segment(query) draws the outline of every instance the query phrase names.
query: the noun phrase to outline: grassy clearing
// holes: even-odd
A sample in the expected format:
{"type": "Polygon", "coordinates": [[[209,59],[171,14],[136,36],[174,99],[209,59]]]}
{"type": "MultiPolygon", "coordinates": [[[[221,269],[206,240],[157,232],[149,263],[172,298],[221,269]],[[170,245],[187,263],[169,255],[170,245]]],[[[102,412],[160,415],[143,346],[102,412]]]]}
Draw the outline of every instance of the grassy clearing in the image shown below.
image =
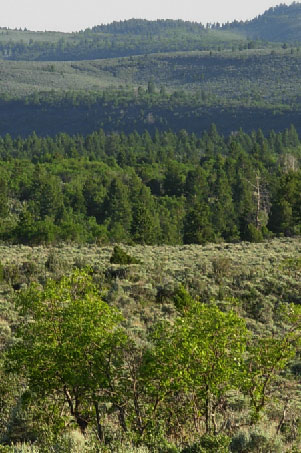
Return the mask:
{"type": "Polygon", "coordinates": [[[107,71],[102,71],[101,68],[92,70],[88,64],[85,69],[84,64],[80,67],[75,66],[71,63],[65,62],[57,62],[53,63],[43,62],[2,62],[0,64],[0,93],[14,97],[20,97],[28,95],[38,91],[44,91],[83,90],[87,89],[92,90],[101,90],[110,87],[117,86],[124,81],[115,77],[107,71]]]}

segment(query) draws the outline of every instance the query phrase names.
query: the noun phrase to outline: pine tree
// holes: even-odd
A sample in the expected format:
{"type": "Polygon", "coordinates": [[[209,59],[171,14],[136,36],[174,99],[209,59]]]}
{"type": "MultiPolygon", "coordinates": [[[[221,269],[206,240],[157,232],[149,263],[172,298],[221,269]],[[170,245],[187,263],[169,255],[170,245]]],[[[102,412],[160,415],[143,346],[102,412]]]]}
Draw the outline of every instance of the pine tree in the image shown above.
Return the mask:
{"type": "Polygon", "coordinates": [[[185,244],[204,244],[207,242],[214,242],[215,238],[214,231],[212,226],[210,220],[211,215],[210,210],[207,204],[201,202],[195,201],[193,205],[189,208],[184,219],[183,240],[185,244]]]}
{"type": "Polygon", "coordinates": [[[160,228],[158,216],[154,208],[154,204],[150,192],[149,188],[142,186],[139,193],[137,198],[133,206],[133,215],[131,227],[131,232],[132,238],[135,242],[143,244],[155,244],[159,242],[160,234],[160,228]]]}
{"type": "Polygon", "coordinates": [[[132,210],[130,205],[127,186],[124,185],[119,178],[114,178],[111,183],[103,207],[105,214],[106,221],[108,225],[108,229],[113,240],[119,242],[128,241],[132,219],[132,210]]]}

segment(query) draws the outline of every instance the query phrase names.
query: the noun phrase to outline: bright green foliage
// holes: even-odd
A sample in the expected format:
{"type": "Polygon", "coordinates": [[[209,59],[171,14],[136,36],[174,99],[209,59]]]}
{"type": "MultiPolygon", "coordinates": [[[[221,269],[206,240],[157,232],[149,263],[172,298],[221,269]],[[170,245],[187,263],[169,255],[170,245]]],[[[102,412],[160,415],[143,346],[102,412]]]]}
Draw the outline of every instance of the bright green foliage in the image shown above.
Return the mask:
{"type": "Polygon", "coordinates": [[[126,340],[126,335],[119,326],[122,318],[118,311],[103,302],[89,275],[84,272],[76,271],[69,277],[64,277],[58,283],[52,280],[48,281],[44,289],[33,286],[19,295],[18,306],[24,319],[17,331],[18,340],[9,352],[8,359],[8,367],[23,373],[27,379],[30,391],[40,397],[54,397],[62,407],[68,402],[70,414],[84,433],[89,420],[93,419],[101,436],[100,418],[98,405],[103,391],[109,386],[111,370],[122,365],[119,349],[126,340]]]}
{"type": "Polygon", "coordinates": [[[162,242],[173,245],[182,243],[182,239],[183,219],[185,212],[184,204],[185,202],[184,196],[180,198],[164,196],[166,197],[161,197],[160,202],[159,210],[160,226],[162,242]]]}
{"type": "Polygon", "coordinates": [[[42,244],[49,244],[54,242],[58,235],[59,230],[57,226],[54,222],[52,218],[47,216],[41,220],[36,219],[35,217],[29,210],[25,209],[21,214],[17,225],[14,232],[15,237],[21,238],[22,242],[32,245],[42,244]]]}
{"type": "Polygon", "coordinates": [[[301,190],[301,174],[298,168],[301,162],[300,146],[293,128],[265,137],[261,131],[247,135],[241,131],[225,140],[217,131],[216,127],[212,127],[199,138],[182,129],[178,134],[171,132],[158,132],[154,135],[133,133],[128,135],[122,133],[106,134],[101,130],[86,137],[61,134],[53,139],[38,137],[34,134],[26,139],[13,139],[8,135],[0,141],[1,179],[7,201],[7,215],[0,218],[0,240],[33,245],[72,241],[80,243],[102,242],[151,244],[203,244],[222,241],[233,242],[243,239],[253,242],[259,242],[273,233],[291,236],[301,232],[300,194],[301,190]],[[291,147],[295,143],[291,157],[288,161],[287,154],[291,147]],[[261,155],[262,146],[269,157],[261,155]],[[14,159],[8,159],[8,155],[16,155],[14,159]],[[278,152],[277,141],[282,144],[278,152]],[[287,171],[291,159],[291,168],[287,171]]]}
{"type": "Polygon", "coordinates": [[[3,217],[5,217],[8,213],[8,189],[7,184],[5,180],[0,179],[0,218],[3,217]]]}
{"type": "Polygon", "coordinates": [[[261,242],[263,239],[262,231],[261,230],[256,228],[255,225],[251,224],[248,224],[247,229],[245,236],[245,240],[252,242],[261,242]]]}
{"type": "MultiPolygon", "coordinates": [[[[76,423],[90,440],[90,432],[97,432],[103,451],[131,451],[131,444],[139,445],[150,452],[179,452],[184,447],[196,451],[225,451],[229,435],[237,451],[261,451],[282,451],[292,444],[298,452],[298,429],[300,409],[298,398],[299,381],[300,311],[297,305],[280,303],[299,298],[299,256],[297,240],[283,239],[261,244],[213,244],[205,246],[157,247],[127,247],[127,252],[141,260],[141,264],[131,269],[110,267],[111,248],[90,246],[55,248],[55,253],[48,253],[46,272],[56,277],[78,264],[80,257],[93,266],[93,279],[109,288],[106,296],[111,303],[121,307],[127,317],[122,321],[129,333],[130,342],[120,326],[118,312],[101,302],[89,275],[78,271],[70,277],[47,283],[44,289],[37,287],[16,294],[20,310],[25,316],[16,320],[13,314],[3,326],[11,326],[11,334],[2,346],[7,348],[12,342],[16,324],[21,323],[17,331],[19,338],[7,356],[6,368],[17,373],[8,375],[0,372],[0,422],[5,438],[10,442],[27,442],[37,437],[37,444],[43,453],[58,445],[63,452],[63,436],[68,436],[76,423]],[[114,281],[102,271],[109,266],[108,270],[126,272],[120,280],[114,281]],[[166,300],[156,301],[155,288],[166,291],[166,300]],[[168,269],[170,279],[165,283],[161,274],[166,275],[168,269]],[[206,305],[195,301],[188,291],[198,300],[207,301],[206,305]],[[246,316],[250,332],[240,316],[246,316]],[[258,430],[269,422],[270,429],[258,430]],[[279,310],[271,303],[277,299],[279,310]],[[218,298],[212,299],[218,290],[218,298]],[[241,301],[234,299],[242,295],[241,301]]],[[[45,248],[3,247],[5,273],[11,262],[20,274],[20,282],[45,279],[45,248]],[[35,261],[36,267],[28,266],[35,261]]],[[[2,318],[4,313],[3,301],[0,306],[2,318]]]]}
{"type": "Polygon", "coordinates": [[[173,299],[175,306],[180,313],[182,313],[188,310],[190,310],[194,302],[193,299],[189,293],[182,284],[176,290],[173,299]]]}
{"type": "Polygon", "coordinates": [[[275,203],[272,208],[270,221],[269,226],[276,232],[281,232],[285,234],[285,235],[289,235],[292,231],[293,219],[293,215],[292,208],[289,202],[285,200],[281,200],[279,203],[275,203]]]}
{"type": "Polygon", "coordinates": [[[198,303],[194,303],[184,316],[179,317],[173,327],[163,324],[153,333],[153,340],[156,346],[153,352],[156,365],[153,371],[160,384],[160,392],[181,391],[191,395],[195,406],[195,417],[205,416],[207,432],[211,432],[215,423],[215,411],[218,406],[220,398],[224,396],[229,389],[240,388],[244,368],[243,355],[246,347],[247,331],[244,321],[234,312],[223,313],[214,305],[210,306],[198,303]]]}
{"type": "Polygon", "coordinates": [[[167,196],[180,196],[183,192],[184,179],[183,174],[183,169],[180,165],[175,163],[175,161],[171,161],[168,165],[167,168],[164,181],[164,190],[167,196]]]}
{"type": "Polygon", "coordinates": [[[295,356],[295,350],[291,343],[286,340],[288,339],[266,337],[255,340],[254,344],[248,348],[249,358],[249,366],[246,367],[246,375],[244,379],[243,384],[251,398],[252,416],[253,420],[257,421],[260,416],[262,411],[266,404],[270,387],[279,371],[285,368],[289,360],[295,356]]]}
{"type": "MultiPolygon", "coordinates": [[[[47,174],[45,168],[37,165],[33,174],[33,180],[32,184],[30,188],[30,200],[32,199],[34,202],[34,213],[42,220],[48,217],[56,217],[59,213],[60,209],[62,208],[63,202],[61,189],[61,185],[59,179],[51,175],[47,174]]],[[[39,150],[39,144],[37,144],[37,150],[39,150]]]]}
{"type": "Polygon", "coordinates": [[[153,244],[157,242],[160,235],[160,230],[159,219],[155,211],[154,207],[154,203],[151,197],[150,191],[146,187],[142,187],[140,191],[136,200],[133,205],[133,215],[131,227],[131,232],[133,240],[138,243],[145,244],[153,244]]]}
{"type": "Polygon", "coordinates": [[[263,336],[259,338],[253,338],[248,347],[248,356],[246,364],[246,373],[243,382],[244,391],[250,396],[253,422],[258,420],[268,400],[270,388],[277,377],[277,374],[286,367],[290,360],[294,358],[300,346],[301,311],[299,305],[283,305],[281,308],[283,320],[287,325],[286,331],[282,335],[274,336],[263,336]]]}
{"type": "Polygon", "coordinates": [[[185,448],[180,452],[183,453],[229,453],[229,448],[230,440],[228,436],[222,435],[221,434],[216,436],[206,434],[202,436],[200,441],[191,446],[185,448]]]}

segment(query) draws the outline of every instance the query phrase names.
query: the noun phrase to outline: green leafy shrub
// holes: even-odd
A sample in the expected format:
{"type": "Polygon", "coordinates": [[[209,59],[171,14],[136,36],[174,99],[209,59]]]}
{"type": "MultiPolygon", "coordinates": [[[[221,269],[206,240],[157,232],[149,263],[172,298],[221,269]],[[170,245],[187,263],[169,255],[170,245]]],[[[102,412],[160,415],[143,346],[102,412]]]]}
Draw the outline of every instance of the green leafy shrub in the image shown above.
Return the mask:
{"type": "Polygon", "coordinates": [[[200,441],[194,444],[183,449],[182,452],[183,453],[229,453],[229,448],[230,440],[228,436],[220,434],[216,436],[208,434],[206,434],[201,437],[200,441]]]}
{"type": "Polygon", "coordinates": [[[140,264],[140,261],[134,257],[133,257],[129,255],[122,249],[118,246],[115,246],[112,255],[110,259],[110,263],[115,264],[140,264]]]}
{"type": "Polygon", "coordinates": [[[181,312],[187,310],[192,305],[193,301],[193,299],[189,293],[185,288],[183,285],[179,285],[177,289],[175,291],[173,299],[174,301],[175,306],[177,310],[181,312]]]}

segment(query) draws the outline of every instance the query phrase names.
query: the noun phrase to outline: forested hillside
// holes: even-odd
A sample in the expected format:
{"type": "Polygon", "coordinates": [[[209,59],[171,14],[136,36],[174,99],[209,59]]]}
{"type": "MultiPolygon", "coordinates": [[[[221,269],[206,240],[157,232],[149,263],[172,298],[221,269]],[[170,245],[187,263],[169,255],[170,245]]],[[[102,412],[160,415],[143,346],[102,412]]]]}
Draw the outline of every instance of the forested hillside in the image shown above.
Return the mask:
{"type": "Polygon", "coordinates": [[[301,21],[301,4],[298,2],[294,2],[290,5],[282,4],[278,6],[270,8],[265,12],[252,20],[245,22],[234,21],[234,22],[223,26],[223,30],[230,30],[234,32],[239,32],[254,39],[278,42],[301,42],[301,29],[300,25],[301,21]]]}
{"type": "Polygon", "coordinates": [[[95,27],[75,33],[40,32],[0,29],[0,135],[27,136],[34,131],[41,135],[54,135],[60,132],[88,134],[101,127],[107,132],[115,131],[128,133],[171,129],[176,132],[183,129],[198,135],[215,123],[221,132],[227,134],[242,128],[247,132],[261,128],[266,134],[272,129],[277,132],[294,125],[300,133],[300,78],[301,56],[299,42],[300,27],[299,23],[300,3],[289,6],[281,5],[246,23],[218,24],[201,24],[176,20],[162,20],[152,21],[133,19],[95,27]],[[271,29],[280,34],[279,39],[273,38],[271,29]]]}
{"type": "Polygon", "coordinates": [[[295,235],[301,233],[301,176],[300,172],[301,146],[296,131],[293,127],[279,134],[271,132],[266,139],[261,131],[248,135],[240,131],[224,139],[212,125],[211,130],[200,138],[183,130],[176,134],[170,132],[156,133],[152,138],[147,132],[141,135],[134,133],[129,135],[113,133],[107,135],[101,130],[85,137],[60,134],[53,139],[41,138],[34,134],[24,141],[19,138],[13,140],[8,134],[0,143],[1,173],[1,239],[7,242],[31,244],[50,243],[61,241],[90,242],[117,242],[151,244],[185,244],[243,240],[257,241],[277,235],[295,235]]]}
{"type": "Polygon", "coordinates": [[[218,50],[220,48],[230,49],[233,47],[246,46],[250,40],[259,40],[261,46],[267,46],[267,42],[294,43],[301,41],[300,19],[301,15],[301,4],[295,2],[289,6],[283,4],[270,9],[251,21],[222,24],[216,23],[206,24],[176,20],[163,20],[151,21],[139,19],[126,20],[105,25],[97,25],[92,28],[73,33],[45,32],[34,32],[27,30],[11,30],[4,28],[0,29],[0,55],[3,59],[36,61],[89,60],[178,51],[218,50]]]}
{"type": "Polygon", "coordinates": [[[114,23],[107,26],[98,26],[81,32],[65,34],[52,32],[34,33],[29,31],[0,29],[0,55],[3,59],[36,61],[87,60],[122,57],[134,55],[178,51],[187,51],[216,49],[220,46],[231,49],[233,44],[243,45],[246,40],[245,36],[229,31],[222,31],[204,27],[202,24],[171,20],[165,21],[161,20],[157,21],[130,20],[118,24],[114,23]]]}

